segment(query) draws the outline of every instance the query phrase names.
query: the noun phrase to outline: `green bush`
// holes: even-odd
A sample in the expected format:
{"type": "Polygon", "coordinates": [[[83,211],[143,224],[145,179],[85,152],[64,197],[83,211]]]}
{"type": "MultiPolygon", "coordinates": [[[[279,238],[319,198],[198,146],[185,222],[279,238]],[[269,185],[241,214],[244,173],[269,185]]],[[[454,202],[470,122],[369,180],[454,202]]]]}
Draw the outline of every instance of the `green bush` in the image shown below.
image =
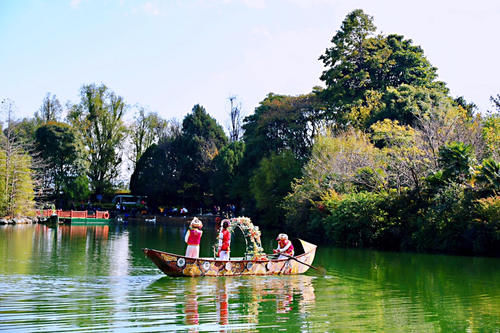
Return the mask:
{"type": "Polygon", "coordinates": [[[332,214],[324,219],[325,228],[328,236],[332,241],[338,245],[352,247],[368,247],[380,245],[391,227],[387,212],[381,208],[384,202],[388,198],[386,193],[358,192],[345,195],[336,200],[336,202],[324,202],[332,214]]]}

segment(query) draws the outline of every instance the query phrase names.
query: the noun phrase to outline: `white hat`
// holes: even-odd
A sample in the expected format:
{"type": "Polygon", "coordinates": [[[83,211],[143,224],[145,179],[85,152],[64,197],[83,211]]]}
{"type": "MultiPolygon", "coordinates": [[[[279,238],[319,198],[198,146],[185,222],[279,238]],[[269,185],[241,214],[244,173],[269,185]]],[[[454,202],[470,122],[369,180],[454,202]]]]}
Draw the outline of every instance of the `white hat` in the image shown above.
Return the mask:
{"type": "Polygon", "coordinates": [[[280,239],[288,240],[288,235],[283,233],[281,233],[277,236],[276,240],[282,240],[280,239]]]}
{"type": "Polygon", "coordinates": [[[196,217],[194,217],[192,221],[190,223],[190,227],[195,228],[199,228],[200,230],[203,226],[202,222],[196,217]]]}

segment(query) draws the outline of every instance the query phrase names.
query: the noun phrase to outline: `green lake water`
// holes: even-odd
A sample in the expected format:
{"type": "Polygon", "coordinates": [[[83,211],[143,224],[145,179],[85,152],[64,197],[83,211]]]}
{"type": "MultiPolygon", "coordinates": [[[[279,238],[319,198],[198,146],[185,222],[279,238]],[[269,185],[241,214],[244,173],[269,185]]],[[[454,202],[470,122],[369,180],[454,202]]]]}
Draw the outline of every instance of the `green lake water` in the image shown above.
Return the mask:
{"type": "MultiPolygon", "coordinates": [[[[160,331],[283,331],[298,332],[500,332],[500,258],[463,257],[341,249],[322,246],[318,248],[314,264],[326,268],[326,276],[317,275],[311,270],[300,276],[198,278],[173,278],[164,276],[140,250],[145,247],[183,254],[185,249],[183,226],[145,225],[75,226],[48,227],[43,225],[0,226],[0,331],[48,331],[52,332],[83,331],[149,332],[160,331]]],[[[201,256],[209,256],[215,235],[209,224],[202,238],[201,256]]],[[[241,234],[233,238],[232,255],[243,254],[241,234]]],[[[268,253],[275,245],[273,234],[263,236],[263,246],[268,253]]]]}

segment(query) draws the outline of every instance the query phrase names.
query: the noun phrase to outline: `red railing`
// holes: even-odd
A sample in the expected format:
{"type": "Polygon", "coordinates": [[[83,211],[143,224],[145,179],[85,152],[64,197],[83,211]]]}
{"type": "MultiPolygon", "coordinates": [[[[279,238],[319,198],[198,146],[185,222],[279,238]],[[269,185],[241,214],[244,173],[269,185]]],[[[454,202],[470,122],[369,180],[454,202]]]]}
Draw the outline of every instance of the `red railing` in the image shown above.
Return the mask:
{"type": "Polygon", "coordinates": [[[57,210],[47,209],[45,210],[41,210],[37,211],[37,216],[45,217],[49,217],[53,215],[56,215],[61,218],[92,218],[109,219],[109,211],[96,211],[95,214],[90,214],[86,211],[72,211],[74,210],[69,211],[57,210]]]}

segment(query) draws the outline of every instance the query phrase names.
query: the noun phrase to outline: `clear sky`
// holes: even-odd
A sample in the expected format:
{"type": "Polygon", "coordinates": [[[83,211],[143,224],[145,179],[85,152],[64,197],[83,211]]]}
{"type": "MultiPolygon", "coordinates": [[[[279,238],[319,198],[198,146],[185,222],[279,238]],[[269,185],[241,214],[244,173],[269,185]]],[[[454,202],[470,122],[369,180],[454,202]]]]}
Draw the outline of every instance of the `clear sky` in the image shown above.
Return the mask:
{"type": "Polygon", "coordinates": [[[378,32],[402,34],[422,47],[428,59],[438,69],[439,79],[446,82],[453,96],[462,96],[478,105],[481,111],[491,108],[489,97],[500,92],[500,1],[383,0],[166,0],[162,1],[118,0],[0,0],[0,98],[11,98],[17,107],[15,118],[30,117],[38,109],[47,91],[55,94],[62,103],[79,101],[79,89],[84,83],[104,83],[131,105],[140,104],[168,119],[175,118],[180,120],[199,102],[225,128],[228,122],[229,96],[236,95],[242,103],[243,113],[247,116],[269,92],[296,95],[310,92],[313,86],[322,84],[319,78],[323,68],[318,58],[330,45],[330,41],[348,12],[358,8],[373,16],[378,32]]]}

